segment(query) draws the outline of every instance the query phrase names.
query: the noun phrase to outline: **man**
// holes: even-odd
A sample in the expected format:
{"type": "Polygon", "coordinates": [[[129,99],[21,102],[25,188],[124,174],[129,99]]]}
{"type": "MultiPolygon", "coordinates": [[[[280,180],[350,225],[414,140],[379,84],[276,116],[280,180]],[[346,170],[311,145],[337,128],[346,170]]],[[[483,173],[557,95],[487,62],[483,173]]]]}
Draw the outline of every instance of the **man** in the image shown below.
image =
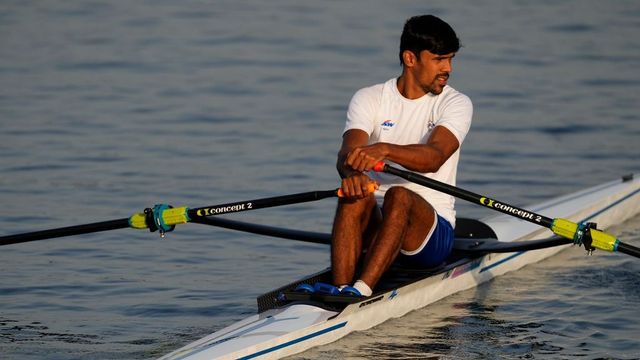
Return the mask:
{"type": "Polygon", "coordinates": [[[396,259],[406,266],[429,268],[440,265],[452,251],[455,220],[454,200],[451,196],[431,190],[390,175],[371,171],[376,163],[385,161],[449,184],[455,185],[460,146],[471,124],[472,104],[469,98],[446,84],[452,69],[452,61],[461,44],[453,29],[445,22],[435,16],[425,15],[410,18],[405,24],[401,38],[399,55],[402,66],[401,75],[384,83],[361,89],[355,94],[350,103],[341,148],[338,155],[337,168],[342,178],[341,188],[345,195],[339,202],[333,227],[331,256],[334,285],[343,293],[369,297],[381,277],[396,259]],[[366,192],[370,182],[379,186],[375,194],[366,192]]]}

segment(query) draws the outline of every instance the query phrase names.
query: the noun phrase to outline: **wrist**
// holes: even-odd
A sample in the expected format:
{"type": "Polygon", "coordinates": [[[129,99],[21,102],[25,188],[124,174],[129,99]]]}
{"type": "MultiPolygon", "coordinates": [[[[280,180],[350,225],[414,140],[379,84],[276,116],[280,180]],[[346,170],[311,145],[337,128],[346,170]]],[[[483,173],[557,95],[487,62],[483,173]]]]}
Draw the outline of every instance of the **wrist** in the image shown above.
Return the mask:
{"type": "Polygon", "coordinates": [[[381,143],[382,147],[382,153],[385,159],[388,158],[390,153],[391,153],[392,149],[391,150],[392,145],[388,143],[381,143]]]}
{"type": "Polygon", "coordinates": [[[362,174],[361,172],[348,168],[347,169],[343,169],[340,173],[340,174],[343,179],[362,174]]]}

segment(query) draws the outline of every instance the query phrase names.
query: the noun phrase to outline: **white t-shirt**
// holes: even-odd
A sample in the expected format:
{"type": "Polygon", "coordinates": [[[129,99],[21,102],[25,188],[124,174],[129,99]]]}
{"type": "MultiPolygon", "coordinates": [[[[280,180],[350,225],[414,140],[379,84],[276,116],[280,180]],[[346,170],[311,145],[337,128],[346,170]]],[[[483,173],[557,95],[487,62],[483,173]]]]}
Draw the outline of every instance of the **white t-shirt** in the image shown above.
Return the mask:
{"type": "MultiPolygon", "coordinates": [[[[405,98],[398,90],[396,79],[393,78],[384,83],[361,89],[354,95],[349,105],[344,132],[353,129],[360,129],[369,134],[369,144],[384,142],[402,145],[426,143],[433,129],[437,126],[445,126],[457,139],[461,145],[471,125],[473,109],[472,103],[468,97],[447,85],[439,95],[429,94],[413,100],[405,98]]],[[[380,204],[382,201],[386,190],[393,186],[403,186],[417,193],[427,200],[439,213],[455,227],[454,197],[407,181],[394,175],[384,173],[370,172],[369,176],[381,185],[375,195],[380,204]]],[[[423,173],[424,176],[455,186],[457,169],[460,152],[460,148],[434,173],[423,173]]]]}

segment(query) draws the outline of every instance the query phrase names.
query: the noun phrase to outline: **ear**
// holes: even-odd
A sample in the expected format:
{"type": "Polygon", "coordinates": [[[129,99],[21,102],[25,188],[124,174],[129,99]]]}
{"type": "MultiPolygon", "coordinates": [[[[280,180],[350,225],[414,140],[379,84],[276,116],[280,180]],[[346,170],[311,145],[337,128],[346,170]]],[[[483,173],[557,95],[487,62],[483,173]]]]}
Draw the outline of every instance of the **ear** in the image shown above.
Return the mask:
{"type": "Polygon", "coordinates": [[[404,50],[402,54],[402,57],[404,65],[408,67],[413,67],[417,61],[418,60],[413,52],[409,50],[404,50]]]}

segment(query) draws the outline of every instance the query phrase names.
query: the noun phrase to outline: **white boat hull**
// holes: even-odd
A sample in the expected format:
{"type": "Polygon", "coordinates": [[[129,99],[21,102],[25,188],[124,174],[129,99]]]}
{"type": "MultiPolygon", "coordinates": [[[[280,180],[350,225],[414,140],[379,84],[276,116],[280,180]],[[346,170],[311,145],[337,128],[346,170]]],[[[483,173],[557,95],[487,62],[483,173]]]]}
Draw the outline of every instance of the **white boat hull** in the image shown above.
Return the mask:
{"type": "MultiPolygon", "coordinates": [[[[293,304],[265,311],[216,332],[161,358],[167,360],[187,359],[192,360],[233,359],[275,359],[298,353],[310,348],[335,341],[354,331],[368,329],[392,318],[400,317],[412,311],[426,306],[452,294],[474,287],[495,277],[549,257],[570,245],[566,245],[531,251],[499,254],[490,254],[471,260],[461,261],[459,265],[439,274],[427,277],[405,286],[400,287],[347,306],[341,311],[334,311],[307,304],[293,304]]],[[[618,180],[530,207],[535,212],[552,218],[561,217],[577,222],[586,221],[597,222],[600,230],[619,223],[640,212],[640,181],[636,179],[624,182],[618,180]]],[[[506,215],[502,215],[482,221],[492,228],[500,241],[520,241],[546,238],[552,235],[550,231],[506,215]]]]}

